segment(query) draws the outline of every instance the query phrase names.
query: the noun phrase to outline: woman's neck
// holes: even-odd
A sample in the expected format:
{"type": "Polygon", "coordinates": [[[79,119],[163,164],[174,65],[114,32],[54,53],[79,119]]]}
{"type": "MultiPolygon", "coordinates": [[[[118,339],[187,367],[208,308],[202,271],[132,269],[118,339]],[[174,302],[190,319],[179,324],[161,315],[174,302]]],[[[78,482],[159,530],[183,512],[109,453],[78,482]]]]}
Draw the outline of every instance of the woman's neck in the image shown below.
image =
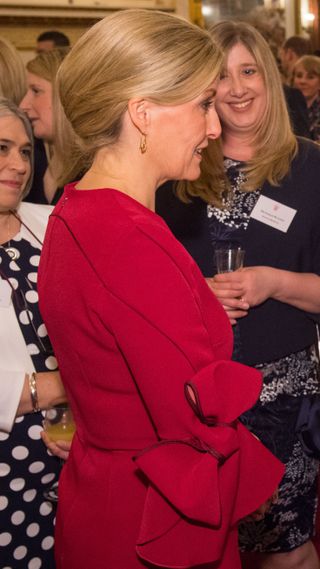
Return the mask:
{"type": "Polygon", "coordinates": [[[91,167],[76,186],[76,189],[91,189],[108,188],[115,189],[131,197],[149,209],[155,210],[155,181],[148,178],[147,170],[143,173],[137,168],[128,166],[130,160],[117,157],[116,159],[110,159],[103,153],[98,154],[91,167]]]}
{"type": "Polygon", "coordinates": [[[20,220],[13,215],[10,210],[5,211],[0,211],[0,244],[6,243],[11,239],[17,234],[19,230],[21,225],[20,220]]]}
{"type": "Polygon", "coordinates": [[[247,135],[239,135],[229,133],[231,134],[223,134],[222,139],[222,144],[223,152],[224,156],[235,160],[244,161],[248,161],[253,157],[254,153],[254,149],[250,139],[247,135]]]}

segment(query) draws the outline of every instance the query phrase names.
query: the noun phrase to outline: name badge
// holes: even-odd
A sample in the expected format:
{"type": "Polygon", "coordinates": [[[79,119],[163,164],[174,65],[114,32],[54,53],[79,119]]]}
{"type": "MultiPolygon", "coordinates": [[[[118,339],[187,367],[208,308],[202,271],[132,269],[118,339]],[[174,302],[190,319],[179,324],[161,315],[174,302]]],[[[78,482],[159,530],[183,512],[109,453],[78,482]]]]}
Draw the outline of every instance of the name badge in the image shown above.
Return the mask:
{"type": "Polygon", "coordinates": [[[11,302],[12,290],[9,284],[6,280],[0,278],[0,307],[5,307],[3,308],[9,307],[11,302]]]}
{"type": "Polygon", "coordinates": [[[250,217],[259,221],[276,229],[286,233],[291,224],[292,221],[297,212],[297,210],[282,204],[265,196],[261,195],[257,201],[251,213],[250,217]]]}

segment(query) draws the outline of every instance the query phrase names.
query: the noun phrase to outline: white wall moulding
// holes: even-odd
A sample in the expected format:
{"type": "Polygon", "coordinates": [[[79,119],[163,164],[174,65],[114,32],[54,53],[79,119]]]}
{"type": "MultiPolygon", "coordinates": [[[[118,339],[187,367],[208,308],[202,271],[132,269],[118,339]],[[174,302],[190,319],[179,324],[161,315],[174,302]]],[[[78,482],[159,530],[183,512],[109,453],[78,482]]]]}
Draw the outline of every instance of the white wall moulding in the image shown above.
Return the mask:
{"type": "MultiPolygon", "coordinates": [[[[52,7],[53,2],[51,2],[48,0],[21,0],[19,3],[19,0],[2,0],[2,2],[0,2],[0,8],[2,8],[2,6],[11,6],[15,7],[22,8],[26,6],[38,6],[52,7]]],[[[70,3],[66,0],[54,0],[54,5],[58,7],[59,6],[70,6],[70,3]]]]}
{"type": "Polygon", "coordinates": [[[171,12],[176,12],[176,0],[19,0],[0,0],[0,35],[12,42],[21,52],[25,61],[33,57],[37,36],[42,32],[49,29],[57,29],[65,33],[70,39],[72,44],[91,26],[100,19],[118,10],[130,8],[141,8],[154,9],[171,12]]]}
{"type": "Polygon", "coordinates": [[[145,8],[163,10],[174,10],[176,4],[175,0],[107,0],[92,0],[91,2],[88,0],[67,0],[69,4],[75,7],[83,7],[87,8],[92,7],[116,10],[117,9],[130,8],[134,7],[137,8],[145,8]]]}
{"type": "Polygon", "coordinates": [[[176,4],[176,0],[19,0],[4,0],[0,2],[0,10],[5,7],[20,8],[47,8],[55,10],[59,8],[79,9],[94,10],[98,9],[107,10],[117,10],[135,7],[136,8],[144,8],[174,11],[176,4]]]}
{"type": "Polygon", "coordinates": [[[123,9],[132,8],[141,8],[154,9],[172,12],[176,12],[176,0],[75,0],[4,0],[0,2],[0,19],[13,17],[24,18],[33,18],[50,17],[68,19],[85,18],[102,18],[111,12],[123,9]]]}

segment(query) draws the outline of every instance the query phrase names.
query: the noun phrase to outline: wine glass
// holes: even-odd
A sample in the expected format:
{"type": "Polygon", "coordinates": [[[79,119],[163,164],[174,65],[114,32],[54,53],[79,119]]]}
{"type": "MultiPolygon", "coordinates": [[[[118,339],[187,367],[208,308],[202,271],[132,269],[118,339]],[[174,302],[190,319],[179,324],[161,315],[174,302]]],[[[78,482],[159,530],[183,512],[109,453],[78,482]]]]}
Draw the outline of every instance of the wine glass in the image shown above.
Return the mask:
{"type": "MultiPolygon", "coordinates": [[[[72,441],[76,428],[72,412],[69,406],[61,405],[56,406],[46,410],[43,423],[43,427],[50,440],[54,442],[59,441],[72,441]]],[[[45,498],[53,502],[58,502],[58,480],[44,493],[45,498]]]]}

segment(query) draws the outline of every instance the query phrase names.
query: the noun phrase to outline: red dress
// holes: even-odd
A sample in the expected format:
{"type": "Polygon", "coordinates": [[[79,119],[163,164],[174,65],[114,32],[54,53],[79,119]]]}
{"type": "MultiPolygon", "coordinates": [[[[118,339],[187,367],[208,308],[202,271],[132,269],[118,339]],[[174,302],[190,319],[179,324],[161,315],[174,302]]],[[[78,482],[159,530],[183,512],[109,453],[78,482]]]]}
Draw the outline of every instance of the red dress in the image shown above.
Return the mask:
{"type": "Polygon", "coordinates": [[[180,569],[206,564],[213,569],[240,569],[237,541],[237,522],[269,497],[283,475],[283,465],[237,421],[237,417],[255,403],[261,388],[260,374],[254,370],[231,361],[232,331],[224,311],[210,290],[196,265],[159,217],[131,198],[116,190],[106,189],[78,191],[70,184],[50,220],[41,259],[39,277],[40,307],[52,341],[76,420],[77,430],[70,455],[61,476],[56,535],[56,556],[58,569],[140,569],[146,565],[180,569]]]}

